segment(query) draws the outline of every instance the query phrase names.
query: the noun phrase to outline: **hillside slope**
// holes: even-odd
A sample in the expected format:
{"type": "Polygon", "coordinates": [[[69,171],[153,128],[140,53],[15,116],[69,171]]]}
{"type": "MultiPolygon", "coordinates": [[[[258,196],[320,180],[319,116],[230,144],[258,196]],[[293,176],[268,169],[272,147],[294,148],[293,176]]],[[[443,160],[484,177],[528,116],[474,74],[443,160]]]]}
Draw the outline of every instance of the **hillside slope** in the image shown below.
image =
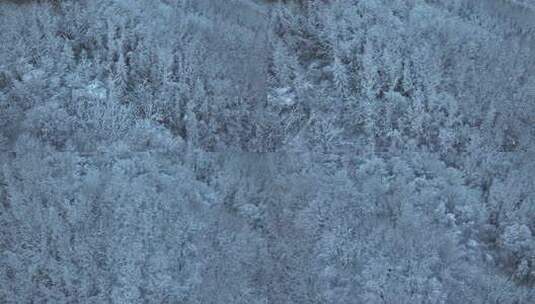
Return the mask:
{"type": "Polygon", "coordinates": [[[0,80],[0,269],[0,303],[248,303],[344,303],[440,304],[475,303],[531,304],[535,301],[535,20],[529,1],[403,0],[261,1],[231,0],[98,0],[24,3],[0,2],[0,80]]]}

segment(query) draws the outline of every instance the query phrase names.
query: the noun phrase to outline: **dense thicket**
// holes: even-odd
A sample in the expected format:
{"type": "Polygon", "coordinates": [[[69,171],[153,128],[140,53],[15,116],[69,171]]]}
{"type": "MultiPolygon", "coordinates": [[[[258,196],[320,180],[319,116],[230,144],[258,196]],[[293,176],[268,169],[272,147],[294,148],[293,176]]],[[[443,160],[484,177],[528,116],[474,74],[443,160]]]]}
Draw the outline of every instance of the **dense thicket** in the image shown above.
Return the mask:
{"type": "Polygon", "coordinates": [[[403,0],[261,1],[230,0],[99,0],[50,2],[38,1],[26,5],[0,2],[0,142],[0,268],[0,303],[277,303],[534,303],[535,280],[535,14],[528,1],[403,0]]]}

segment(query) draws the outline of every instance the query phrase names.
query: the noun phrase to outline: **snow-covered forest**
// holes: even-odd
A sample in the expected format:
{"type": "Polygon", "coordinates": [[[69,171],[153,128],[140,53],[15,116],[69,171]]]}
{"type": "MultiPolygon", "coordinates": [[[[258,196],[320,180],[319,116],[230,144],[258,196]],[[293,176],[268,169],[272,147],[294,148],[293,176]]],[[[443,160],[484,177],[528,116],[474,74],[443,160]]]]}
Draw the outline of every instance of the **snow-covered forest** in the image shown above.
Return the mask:
{"type": "Polygon", "coordinates": [[[281,304],[535,304],[535,2],[530,0],[140,0],[22,1],[0,1],[0,304],[44,303],[281,304]]]}

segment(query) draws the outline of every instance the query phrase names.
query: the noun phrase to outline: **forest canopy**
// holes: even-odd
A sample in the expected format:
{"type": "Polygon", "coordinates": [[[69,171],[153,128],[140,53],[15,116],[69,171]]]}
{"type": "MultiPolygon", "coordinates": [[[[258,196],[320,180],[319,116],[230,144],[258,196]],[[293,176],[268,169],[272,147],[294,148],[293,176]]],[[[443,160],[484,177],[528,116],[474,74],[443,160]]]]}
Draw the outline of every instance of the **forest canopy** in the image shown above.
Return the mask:
{"type": "Polygon", "coordinates": [[[535,17],[532,1],[404,0],[257,1],[237,0],[70,0],[61,1],[0,1],[0,140],[0,269],[0,303],[358,303],[427,304],[488,303],[531,304],[535,298],[535,17]]]}

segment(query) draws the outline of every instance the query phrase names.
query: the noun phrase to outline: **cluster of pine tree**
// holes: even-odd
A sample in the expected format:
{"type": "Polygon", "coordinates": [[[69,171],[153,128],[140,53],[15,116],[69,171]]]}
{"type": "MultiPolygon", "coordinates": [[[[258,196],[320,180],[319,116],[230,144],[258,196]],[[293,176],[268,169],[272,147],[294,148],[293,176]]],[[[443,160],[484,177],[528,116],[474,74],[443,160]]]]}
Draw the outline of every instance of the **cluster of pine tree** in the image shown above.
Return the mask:
{"type": "Polygon", "coordinates": [[[0,303],[248,303],[349,303],[422,304],[491,303],[527,304],[535,302],[535,12],[528,1],[404,0],[255,1],[251,0],[71,0],[62,1],[0,1],[0,139],[0,274],[0,303]]]}

